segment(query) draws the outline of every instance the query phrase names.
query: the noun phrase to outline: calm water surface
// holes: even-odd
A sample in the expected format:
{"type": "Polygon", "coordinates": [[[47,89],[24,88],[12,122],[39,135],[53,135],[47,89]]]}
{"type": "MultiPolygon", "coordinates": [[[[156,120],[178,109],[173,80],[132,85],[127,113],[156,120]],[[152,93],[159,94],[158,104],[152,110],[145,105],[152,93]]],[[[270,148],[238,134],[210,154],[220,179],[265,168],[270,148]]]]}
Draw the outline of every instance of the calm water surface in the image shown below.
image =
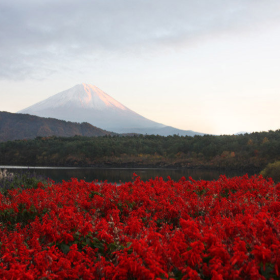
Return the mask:
{"type": "MultiPolygon", "coordinates": [[[[224,171],[193,169],[157,169],[149,168],[145,169],[131,168],[127,169],[123,168],[106,169],[86,168],[70,168],[38,167],[7,166],[0,166],[0,169],[6,169],[11,172],[23,172],[28,170],[44,177],[50,178],[56,182],[60,182],[63,180],[67,181],[73,178],[77,178],[89,182],[97,180],[102,181],[106,180],[111,183],[127,182],[132,180],[133,173],[136,173],[144,181],[157,177],[162,177],[165,181],[169,175],[173,180],[177,181],[184,176],[185,178],[191,177],[196,180],[214,180],[218,179],[220,175],[225,175],[228,177],[242,176],[246,174],[246,171],[224,171]]],[[[248,173],[249,177],[254,174],[248,173]]]]}

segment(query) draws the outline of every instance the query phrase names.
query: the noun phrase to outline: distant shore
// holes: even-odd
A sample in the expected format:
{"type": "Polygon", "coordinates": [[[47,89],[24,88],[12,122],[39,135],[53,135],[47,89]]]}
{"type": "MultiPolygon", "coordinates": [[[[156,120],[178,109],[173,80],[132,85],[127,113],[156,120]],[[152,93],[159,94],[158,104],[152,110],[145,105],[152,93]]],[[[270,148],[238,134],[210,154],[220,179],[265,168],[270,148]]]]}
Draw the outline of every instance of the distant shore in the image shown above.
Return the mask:
{"type": "Polygon", "coordinates": [[[105,162],[103,163],[87,165],[89,164],[76,164],[62,165],[64,166],[58,165],[37,166],[35,165],[0,165],[0,169],[56,169],[54,168],[61,169],[70,169],[83,168],[106,169],[136,169],[134,168],[141,169],[171,169],[180,170],[184,169],[197,170],[202,170],[227,171],[236,170],[253,173],[258,173],[262,170],[253,166],[244,168],[230,167],[222,167],[205,165],[187,166],[176,163],[174,164],[168,164],[164,163],[160,164],[140,164],[136,162],[132,162],[122,163],[118,164],[110,162],[105,162]]]}

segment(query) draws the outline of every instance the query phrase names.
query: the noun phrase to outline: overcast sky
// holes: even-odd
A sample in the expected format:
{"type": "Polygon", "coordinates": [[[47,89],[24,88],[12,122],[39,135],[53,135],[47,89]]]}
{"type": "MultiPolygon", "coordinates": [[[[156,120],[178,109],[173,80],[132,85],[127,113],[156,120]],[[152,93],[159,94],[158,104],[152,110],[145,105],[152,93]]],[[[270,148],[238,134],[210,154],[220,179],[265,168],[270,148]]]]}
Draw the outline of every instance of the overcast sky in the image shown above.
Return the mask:
{"type": "Polygon", "coordinates": [[[0,111],[16,112],[59,92],[81,83],[93,84],[132,110],[152,120],[182,129],[215,134],[231,134],[241,131],[258,131],[280,129],[280,0],[98,0],[0,0],[0,111]]]}

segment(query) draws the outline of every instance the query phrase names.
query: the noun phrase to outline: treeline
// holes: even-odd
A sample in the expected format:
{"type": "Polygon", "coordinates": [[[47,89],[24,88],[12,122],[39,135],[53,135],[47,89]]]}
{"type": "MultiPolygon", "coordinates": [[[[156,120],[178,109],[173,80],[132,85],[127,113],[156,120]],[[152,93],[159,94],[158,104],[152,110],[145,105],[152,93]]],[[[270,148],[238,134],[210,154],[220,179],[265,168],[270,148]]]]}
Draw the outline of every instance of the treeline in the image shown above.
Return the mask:
{"type": "Polygon", "coordinates": [[[179,136],[175,135],[166,137],[153,135],[119,136],[87,137],[78,136],[72,137],[38,137],[33,140],[25,140],[11,141],[0,143],[0,165],[7,165],[52,166],[90,166],[137,167],[178,167],[201,168],[246,169],[262,170],[268,163],[280,160],[280,130],[276,131],[262,132],[240,135],[229,135],[215,136],[211,135],[197,136],[192,137],[188,136],[179,136]]]}

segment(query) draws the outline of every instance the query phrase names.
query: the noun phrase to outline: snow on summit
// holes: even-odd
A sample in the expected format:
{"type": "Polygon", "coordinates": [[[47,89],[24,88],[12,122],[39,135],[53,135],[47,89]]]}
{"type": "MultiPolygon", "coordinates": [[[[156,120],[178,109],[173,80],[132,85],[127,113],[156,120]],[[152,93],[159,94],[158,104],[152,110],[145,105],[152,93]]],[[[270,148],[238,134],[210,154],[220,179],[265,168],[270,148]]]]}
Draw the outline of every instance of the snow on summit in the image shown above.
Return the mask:
{"type": "Polygon", "coordinates": [[[84,83],[75,86],[69,89],[52,96],[45,100],[25,109],[19,112],[25,113],[28,109],[29,113],[49,108],[62,107],[71,107],[76,106],[74,107],[91,108],[97,110],[103,110],[101,109],[111,108],[115,107],[122,110],[126,110],[127,108],[94,85],[84,84],[84,83]]]}
{"type": "MultiPolygon", "coordinates": [[[[111,97],[101,90],[95,86],[86,84],[82,84],[87,95],[88,98],[89,99],[85,100],[86,104],[93,108],[95,107],[94,105],[98,103],[100,107],[101,105],[100,99],[107,107],[117,107],[122,110],[126,110],[126,107],[111,97]],[[98,97],[98,98],[95,97],[99,96],[98,97]]],[[[83,100],[80,102],[84,102],[85,101],[83,100]]]]}

